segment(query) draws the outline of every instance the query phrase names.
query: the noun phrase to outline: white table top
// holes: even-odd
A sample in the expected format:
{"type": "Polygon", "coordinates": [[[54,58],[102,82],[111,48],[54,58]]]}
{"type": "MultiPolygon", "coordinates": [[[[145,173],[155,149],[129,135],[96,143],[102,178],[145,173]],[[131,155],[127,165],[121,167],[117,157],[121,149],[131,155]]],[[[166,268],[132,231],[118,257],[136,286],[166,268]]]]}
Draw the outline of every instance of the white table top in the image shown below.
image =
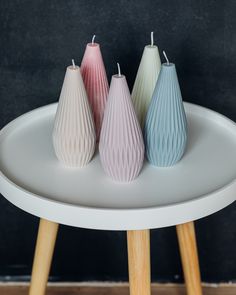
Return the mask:
{"type": "Polygon", "coordinates": [[[232,203],[236,197],[236,124],[220,114],[196,105],[185,103],[188,123],[189,137],[187,150],[182,160],[172,168],[157,168],[145,163],[140,175],[136,180],[130,183],[117,183],[106,176],[101,166],[98,153],[96,154],[91,163],[84,168],[71,168],[65,167],[57,160],[53,150],[52,141],[52,134],[53,122],[56,109],[56,104],[49,105],[32,111],[14,120],[0,131],[0,191],[7,199],[18,207],[34,215],[63,224],[86,228],[113,230],[125,230],[163,227],[191,221],[213,213],[232,203]]]}

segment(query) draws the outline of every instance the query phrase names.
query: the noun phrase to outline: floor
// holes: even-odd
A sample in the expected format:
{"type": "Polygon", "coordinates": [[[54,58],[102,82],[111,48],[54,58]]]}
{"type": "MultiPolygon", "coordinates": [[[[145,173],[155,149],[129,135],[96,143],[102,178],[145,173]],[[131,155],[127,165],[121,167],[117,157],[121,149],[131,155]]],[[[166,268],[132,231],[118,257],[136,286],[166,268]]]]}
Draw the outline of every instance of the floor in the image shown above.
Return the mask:
{"type": "MultiPolygon", "coordinates": [[[[96,295],[128,295],[128,291],[129,291],[127,283],[50,283],[47,290],[47,295],[96,295]]],[[[203,295],[236,295],[236,284],[221,284],[217,285],[213,284],[203,284],[203,295]]],[[[152,284],[152,295],[186,295],[184,285],[174,284],[152,284]]],[[[27,295],[28,287],[28,283],[0,283],[0,295],[27,295]]]]}

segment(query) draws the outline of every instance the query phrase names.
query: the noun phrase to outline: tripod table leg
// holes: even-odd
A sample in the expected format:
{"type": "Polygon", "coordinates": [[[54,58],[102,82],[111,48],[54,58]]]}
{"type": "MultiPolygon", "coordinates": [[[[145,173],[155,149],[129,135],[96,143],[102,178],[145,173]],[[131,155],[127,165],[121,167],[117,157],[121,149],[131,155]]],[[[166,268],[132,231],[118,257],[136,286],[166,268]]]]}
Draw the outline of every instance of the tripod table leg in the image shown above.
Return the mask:
{"type": "Polygon", "coordinates": [[[179,245],[184,275],[187,292],[188,295],[202,295],[200,272],[197,248],[194,224],[193,222],[187,222],[189,223],[181,224],[176,226],[179,245]]]}
{"type": "Polygon", "coordinates": [[[128,256],[129,275],[130,295],[151,295],[150,261],[150,230],[133,230],[127,232],[128,256]]]}
{"type": "Polygon", "coordinates": [[[44,295],[45,293],[47,282],[51,264],[58,228],[58,224],[44,219],[40,219],[40,221],[36,246],[34,259],[32,272],[31,283],[29,293],[29,295],[44,295]]]}

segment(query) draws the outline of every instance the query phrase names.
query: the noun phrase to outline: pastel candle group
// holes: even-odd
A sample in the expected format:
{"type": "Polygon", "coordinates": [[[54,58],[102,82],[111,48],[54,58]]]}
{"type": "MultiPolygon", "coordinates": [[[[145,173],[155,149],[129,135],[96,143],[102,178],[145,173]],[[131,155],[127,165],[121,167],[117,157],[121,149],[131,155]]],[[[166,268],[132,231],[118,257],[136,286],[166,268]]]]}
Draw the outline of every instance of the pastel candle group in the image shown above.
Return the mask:
{"type": "Polygon", "coordinates": [[[131,95],[127,84],[126,77],[121,73],[119,64],[117,64],[119,73],[112,76],[109,90],[107,77],[99,44],[94,42],[95,34],[92,38],[92,42],[87,44],[80,68],[72,61],[72,65],[67,68],[60,96],[53,129],[53,144],[56,156],[65,166],[82,167],[89,163],[93,156],[97,141],[99,149],[101,164],[106,174],[115,181],[126,182],[134,180],[139,174],[142,168],[145,150],[147,159],[151,164],[161,167],[172,166],[182,158],[185,150],[187,139],[187,122],[176,71],[174,64],[169,61],[164,51],[163,53],[167,62],[161,65],[158,47],[154,45],[153,32],[151,32],[151,44],[145,46],[139,66],[131,95]]]}

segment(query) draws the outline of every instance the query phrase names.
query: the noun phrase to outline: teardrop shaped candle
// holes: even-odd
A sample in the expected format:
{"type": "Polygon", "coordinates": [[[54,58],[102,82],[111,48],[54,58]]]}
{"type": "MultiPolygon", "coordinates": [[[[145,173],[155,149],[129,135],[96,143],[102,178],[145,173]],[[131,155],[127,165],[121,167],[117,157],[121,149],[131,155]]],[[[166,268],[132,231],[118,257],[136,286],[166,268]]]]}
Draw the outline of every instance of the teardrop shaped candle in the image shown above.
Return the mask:
{"type": "Polygon", "coordinates": [[[146,117],[144,136],[146,147],[146,155],[149,162],[154,165],[164,167],[171,166],[178,162],[182,157],[186,148],[187,138],[187,122],[180,89],[177,76],[175,65],[167,60],[167,63],[162,64],[161,70],[158,79],[146,117]]]}
{"type": "Polygon", "coordinates": [[[94,153],[96,142],[96,137],[93,119],[82,77],[81,76],[79,67],[74,65],[68,67],[67,68],[60,96],[54,123],[53,138],[53,142],[54,148],[57,158],[67,166],[77,167],[81,167],[87,164],[91,159],[94,153]]]}
{"type": "Polygon", "coordinates": [[[144,153],[144,146],[142,133],[131,99],[125,76],[121,75],[119,70],[119,75],[113,75],[112,78],[106,107],[101,131],[99,147],[100,156],[102,165],[107,175],[117,181],[126,182],[133,180],[137,177],[143,165],[144,153]]]}
{"type": "Polygon", "coordinates": [[[107,99],[109,87],[105,68],[99,44],[94,42],[95,35],[94,35],[91,43],[88,43],[82,60],[81,67],[81,72],[84,82],[90,104],[94,119],[97,141],[99,140],[101,126],[103,118],[105,106],[107,99]]]}
{"type": "Polygon", "coordinates": [[[158,48],[153,42],[153,32],[151,32],[151,45],[145,46],[141,60],[136,77],[131,96],[133,101],[135,110],[142,129],[144,126],[146,115],[152,96],[158,77],[161,67],[161,63],[158,48]]]}

